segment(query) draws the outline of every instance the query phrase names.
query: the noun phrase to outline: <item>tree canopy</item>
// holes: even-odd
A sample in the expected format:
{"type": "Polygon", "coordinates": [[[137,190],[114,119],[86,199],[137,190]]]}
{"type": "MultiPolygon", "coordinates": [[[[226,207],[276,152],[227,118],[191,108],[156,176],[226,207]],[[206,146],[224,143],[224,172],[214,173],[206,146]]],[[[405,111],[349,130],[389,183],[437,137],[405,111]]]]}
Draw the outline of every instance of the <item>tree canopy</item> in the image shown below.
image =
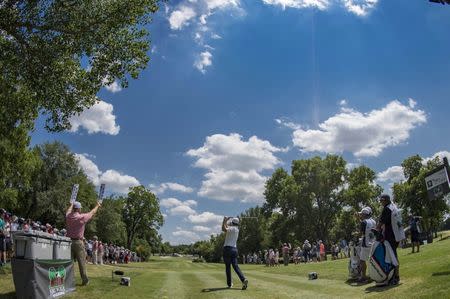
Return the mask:
{"type": "Polygon", "coordinates": [[[2,71],[0,78],[0,109],[8,119],[2,119],[3,125],[12,128],[22,123],[29,124],[40,112],[47,115],[46,127],[51,130],[61,130],[70,127],[69,120],[71,116],[93,105],[96,100],[96,95],[101,87],[117,80],[125,87],[128,83],[128,76],[136,78],[141,70],[145,68],[149,60],[147,53],[149,49],[149,33],[145,27],[151,20],[150,15],[158,10],[158,0],[130,0],[126,1],[116,0],[101,1],[79,0],[40,0],[34,1],[8,0],[1,3],[0,10],[0,63],[2,71]]]}

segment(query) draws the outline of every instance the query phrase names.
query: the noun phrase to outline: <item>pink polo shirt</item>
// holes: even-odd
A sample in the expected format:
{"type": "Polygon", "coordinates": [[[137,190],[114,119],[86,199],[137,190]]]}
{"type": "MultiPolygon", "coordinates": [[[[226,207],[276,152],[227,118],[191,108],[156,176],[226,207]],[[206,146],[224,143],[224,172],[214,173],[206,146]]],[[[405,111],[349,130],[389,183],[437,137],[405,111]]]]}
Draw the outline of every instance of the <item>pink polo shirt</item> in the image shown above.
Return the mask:
{"type": "Polygon", "coordinates": [[[93,214],[91,213],[86,213],[72,212],[66,214],[66,219],[67,237],[76,239],[80,239],[84,238],[84,232],[86,223],[92,218],[93,214]]]}

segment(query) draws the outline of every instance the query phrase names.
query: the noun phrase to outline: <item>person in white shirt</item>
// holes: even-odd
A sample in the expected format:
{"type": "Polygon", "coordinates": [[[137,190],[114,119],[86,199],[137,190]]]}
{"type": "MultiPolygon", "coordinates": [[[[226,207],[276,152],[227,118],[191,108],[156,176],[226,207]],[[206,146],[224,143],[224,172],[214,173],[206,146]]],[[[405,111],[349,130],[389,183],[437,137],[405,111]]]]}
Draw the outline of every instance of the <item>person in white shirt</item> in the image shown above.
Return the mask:
{"type": "Polygon", "coordinates": [[[369,207],[365,207],[358,213],[361,221],[360,226],[360,236],[362,239],[360,255],[361,275],[359,278],[359,282],[364,283],[368,283],[368,278],[366,275],[367,266],[366,263],[369,260],[371,247],[375,239],[374,234],[371,230],[376,228],[376,224],[375,220],[371,217],[372,213],[372,209],[369,207]]]}
{"type": "Polygon", "coordinates": [[[242,283],[242,290],[247,289],[248,281],[243,274],[240,269],[237,263],[238,252],[237,251],[237,245],[236,245],[239,233],[239,218],[224,217],[222,227],[222,231],[226,233],[226,235],[223,250],[223,258],[226,268],[227,287],[232,288],[231,271],[231,265],[242,283]],[[230,225],[227,223],[231,219],[230,225]]]}

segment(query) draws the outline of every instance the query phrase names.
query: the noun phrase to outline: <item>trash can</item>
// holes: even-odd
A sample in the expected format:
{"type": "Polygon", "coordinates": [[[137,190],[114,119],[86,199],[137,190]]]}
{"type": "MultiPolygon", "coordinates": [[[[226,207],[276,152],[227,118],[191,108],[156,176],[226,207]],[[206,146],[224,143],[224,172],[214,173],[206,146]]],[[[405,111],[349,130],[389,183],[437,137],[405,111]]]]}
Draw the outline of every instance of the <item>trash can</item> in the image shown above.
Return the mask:
{"type": "Polygon", "coordinates": [[[56,260],[64,260],[71,259],[71,239],[67,237],[57,236],[54,237],[53,248],[53,259],[56,260]]]}
{"type": "Polygon", "coordinates": [[[13,239],[15,255],[16,258],[31,259],[53,259],[53,246],[54,240],[52,235],[44,232],[35,231],[27,232],[22,231],[18,231],[13,233],[13,239]]]}
{"type": "Polygon", "coordinates": [[[11,264],[14,283],[16,291],[16,297],[20,299],[24,298],[28,299],[55,298],[62,296],[70,292],[75,291],[75,283],[73,266],[73,262],[70,260],[33,260],[13,258],[11,264]]]}

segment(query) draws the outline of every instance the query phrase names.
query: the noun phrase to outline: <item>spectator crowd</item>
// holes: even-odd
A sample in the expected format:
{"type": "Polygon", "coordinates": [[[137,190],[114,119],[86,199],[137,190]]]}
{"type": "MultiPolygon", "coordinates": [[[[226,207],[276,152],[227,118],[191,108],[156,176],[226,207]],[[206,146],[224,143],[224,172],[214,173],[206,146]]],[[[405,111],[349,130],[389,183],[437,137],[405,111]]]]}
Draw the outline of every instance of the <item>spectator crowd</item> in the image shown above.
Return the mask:
{"type": "Polygon", "coordinates": [[[330,243],[327,247],[321,239],[311,243],[309,240],[305,240],[300,246],[292,247],[290,243],[285,243],[278,249],[270,248],[262,251],[245,254],[242,254],[241,259],[244,264],[264,264],[267,266],[272,267],[279,266],[281,261],[284,265],[288,265],[290,263],[298,264],[302,263],[319,262],[327,260],[330,254],[332,260],[349,257],[349,248],[347,240],[343,239],[336,243],[330,243]]]}
{"type": "MultiPolygon", "coordinates": [[[[39,221],[35,221],[30,219],[26,219],[15,216],[3,209],[0,209],[0,267],[7,263],[13,257],[14,251],[12,234],[19,231],[28,232],[38,231],[47,233],[56,236],[66,236],[66,229],[59,229],[48,223],[44,224],[39,221]]],[[[137,253],[121,246],[110,243],[103,242],[95,236],[90,240],[84,239],[86,251],[86,262],[96,265],[111,264],[126,264],[132,262],[140,262],[141,260],[137,253]]]]}

